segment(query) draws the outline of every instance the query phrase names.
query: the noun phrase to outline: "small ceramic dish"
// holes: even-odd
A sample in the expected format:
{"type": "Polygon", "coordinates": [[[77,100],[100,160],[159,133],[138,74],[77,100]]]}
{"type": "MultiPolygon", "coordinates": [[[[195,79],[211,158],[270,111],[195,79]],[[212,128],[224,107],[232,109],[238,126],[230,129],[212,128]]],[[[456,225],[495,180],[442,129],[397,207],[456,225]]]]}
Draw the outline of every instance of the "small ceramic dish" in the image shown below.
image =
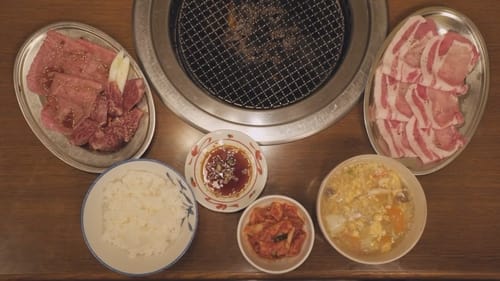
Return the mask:
{"type": "MultiPolygon", "coordinates": [[[[140,276],[152,274],[170,267],[178,261],[189,248],[196,232],[198,220],[198,211],[194,195],[183,178],[169,166],[158,161],[146,159],[140,159],[121,162],[107,170],[97,178],[89,189],[83,202],[81,216],[81,225],[84,239],[89,249],[98,261],[111,270],[129,276],[140,276]],[[115,245],[104,239],[105,228],[104,224],[105,218],[105,204],[111,204],[105,200],[106,193],[105,188],[122,181],[128,174],[133,183],[132,188],[142,188],[146,192],[150,192],[151,186],[147,184],[156,181],[162,183],[161,188],[169,188],[170,194],[178,190],[181,202],[176,202],[177,206],[181,205],[177,219],[179,226],[176,238],[169,242],[164,250],[149,255],[145,254],[131,256],[129,250],[115,245]],[[147,176],[139,181],[135,178],[131,179],[129,173],[139,173],[147,176]],[[138,182],[146,184],[137,184],[138,182]]],[[[140,247],[146,240],[150,242],[157,239],[142,231],[134,235],[126,234],[132,239],[131,244],[141,239],[140,247]]],[[[133,204],[122,203],[123,212],[134,212],[133,220],[142,218],[131,208],[133,204]]],[[[147,206],[156,206],[152,212],[155,214],[159,203],[162,208],[167,209],[165,200],[153,202],[147,206]]],[[[164,229],[164,227],[172,227],[164,223],[154,229],[164,229]]],[[[147,218],[143,222],[154,221],[153,219],[147,218]]],[[[127,194],[130,196],[135,195],[136,191],[127,194]]],[[[124,228],[126,223],[122,223],[119,227],[124,228]]],[[[167,215],[164,220],[170,219],[167,215]]]]}
{"type": "MultiPolygon", "coordinates": [[[[240,250],[243,255],[248,262],[257,269],[267,273],[276,274],[282,274],[294,270],[304,263],[308,257],[313,247],[315,236],[314,226],[311,218],[306,209],[297,201],[289,197],[278,195],[271,195],[260,198],[253,203],[242,213],[239,221],[237,231],[237,239],[240,250]],[[273,233],[272,226],[264,228],[266,235],[254,234],[254,237],[263,237],[268,234],[274,235],[267,247],[260,247],[262,254],[271,254],[271,258],[264,256],[258,254],[252,246],[250,239],[249,233],[253,232],[252,223],[252,217],[255,218],[254,211],[260,212],[264,211],[276,218],[274,210],[272,206],[277,203],[280,204],[275,206],[288,206],[286,207],[281,207],[283,216],[274,225],[281,224],[279,233],[273,233]],[[303,222],[302,229],[298,229],[295,224],[297,217],[303,222]],[[283,227],[289,223],[293,226],[291,231],[286,232],[287,227],[283,227]],[[284,250],[288,252],[285,255],[284,250]]],[[[261,229],[259,224],[256,229],[261,229]]]]}
{"type": "Polygon", "coordinates": [[[242,132],[230,130],[220,130],[209,133],[200,139],[192,148],[186,159],[185,168],[185,176],[195,195],[197,201],[206,208],[219,212],[235,212],[244,208],[256,199],[265,187],[268,172],[265,158],[258,144],[252,139],[242,132]]]}

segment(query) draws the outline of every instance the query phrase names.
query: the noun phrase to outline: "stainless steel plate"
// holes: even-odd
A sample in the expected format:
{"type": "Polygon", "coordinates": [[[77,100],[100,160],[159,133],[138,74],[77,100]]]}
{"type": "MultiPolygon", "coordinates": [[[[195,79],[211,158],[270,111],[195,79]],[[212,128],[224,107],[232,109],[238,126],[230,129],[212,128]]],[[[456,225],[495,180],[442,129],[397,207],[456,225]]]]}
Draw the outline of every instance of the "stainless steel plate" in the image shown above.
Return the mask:
{"type": "MultiPolygon", "coordinates": [[[[438,29],[438,33],[444,33],[451,30],[460,33],[471,41],[476,47],[480,53],[480,58],[476,66],[473,70],[467,77],[466,82],[469,86],[469,90],[459,101],[461,110],[464,115],[465,121],[463,125],[459,128],[459,132],[465,137],[465,145],[449,157],[433,163],[424,164],[417,158],[403,158],[397,159],[411,170],[415,175],[423,175],[435,172],[443,168],[457,158],[471,140],[482,117],[488,96],[490,75],[489,70],[489,60],[485,42],[477,27],[464,15],[454,10],[443,7],[430,7],[419,10],[409,16],[420,15],[424,17],[433,19],[436,23],[438,29]]],[[[373,80],[376,69],[384,52],[396,33],[402,26],[406,20],[405,19],[391,32],[382,46],[377,55],[374,63],[371,68],[365,91],[364,102],[364,117],[365,125],[370,142],[375,151],[379,154],[387,155],[383,149],[384,141],[375,128],[374,121],[369,115],[370,109],[373,104],[373,80]]]]}
{"type": "Polygon", "coordinates": [[[145,152],[153,137],[155,126],[155,110],[151,91],[145,77],[138,65],[129,54],[127,54],[131,59],[131,65],[128,78],[143,78],[145,83],[145,97],[137,106],[145,112],[142,118],[139,128],[133,138],[125,147],[114,153],[100,153],[70,144],[66,137],[57,132],[46,129],[41,123],[40,114],[46,99],[30,91],[28,87],[26,78],[32,63],[46,35],[46,31],[54,30],[71,37],[84,38],[100,45],[105,46],[117,51],[122,50],[126,52],[122,46],[112,38],[103,32],[93,27],[77,22],[58,22],[42,28],[29,37],[17,54],[13,74],[15,91],[20,108],[29,126],[41,142],[56,156],[66,163],[78,169],[89,172],[97,173],[101,172],[116,162],[132,158],[138,158],[145,152]]]}

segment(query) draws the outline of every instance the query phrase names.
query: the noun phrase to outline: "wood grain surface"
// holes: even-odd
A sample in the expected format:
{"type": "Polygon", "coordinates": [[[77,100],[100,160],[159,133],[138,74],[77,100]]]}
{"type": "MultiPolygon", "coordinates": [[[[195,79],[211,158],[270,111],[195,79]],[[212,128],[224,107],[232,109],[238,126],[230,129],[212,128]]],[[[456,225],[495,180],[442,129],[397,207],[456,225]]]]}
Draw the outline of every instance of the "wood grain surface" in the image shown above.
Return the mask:
{"type": "MultiPolygon", "coordinates": [[[[316,224],[315,244],[310,257],[299,269],[284,275],[268,275],[255,270],[240,254],[236,239],[236,227],[241,212],[230,214],[215,213],[200,206],[199,227],[192,246],[181,260],[172,267],[148,278],[155,279],[272,279],[277,278],[296,279],[336,279],[404,278],[500,279],[500,89],[500,1],[493,0],[485,1],[454,0],[447,1],[417,0],[409,1],[389,0],[388,4],[390,29],[416,9],[437,5],[451,7],[465,14],[476,24],[486,41],[490,59],[491,81],[488,102],[484,115],[475,135],[463,153],[447,167],[433,174],[419,177],[428,199],[428,217],[426,229],[420,241],[410,253],[396,262],[378,266],[361,265],[350,261],[339,254],[326,242],[318,228],[315,213],[315,200],[321,180],[336,164],[354,155],[373,153],[364,128],[361,101],[342,119],[328,128],[308,138],[291,143],[263,147],[269,165],[269,178],[263,194],[283,194],[297,199],[309,210],[316,224]]],[[[0,15],[0,261],[0,279],[127,279],[103,267],[87,249],[82,236],[80,222],[81,205],[85,194],[97,175],[80,171],[67,165],[47,150],[32,132],[20,111],[13,86],[13,69],[17,51],[31,34],[45,25],[59,21],[78,21],[97,27],[116,39],[131,53],[136,55],[132,31],[132,1],[112,0],[104,1],[92,0],[82,1],[50,0],[42,1],[8,0],[1,2],[0,15]]],[[[154,138],[144,157],[158,159],[183,172],[186,155],[191,147],[203,134],[181,120],[163,105],[155,93],[157,126],[154,138]]]]}

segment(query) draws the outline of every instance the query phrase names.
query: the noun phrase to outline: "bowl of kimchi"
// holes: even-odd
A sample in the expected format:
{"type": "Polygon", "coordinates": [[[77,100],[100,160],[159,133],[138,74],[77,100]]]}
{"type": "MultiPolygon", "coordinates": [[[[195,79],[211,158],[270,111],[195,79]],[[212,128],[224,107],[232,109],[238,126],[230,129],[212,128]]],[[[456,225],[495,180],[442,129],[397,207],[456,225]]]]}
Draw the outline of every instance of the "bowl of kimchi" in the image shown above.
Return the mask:
{"type": "Polygon", "coordinates": [[[297,201],[289,197],[278,195],[270,195],[261,198],[253,202],[243,213],[240,218],[237,231],[237,236],[238,244],[242,254],[249,263],[257,269],[267,273],[276,274],[281,274],[294,270],[304,263],[308,257],[313,247],[315,234],[313,223],[309,214],[305,208],[297,201]]]}
{"type": "Polygon", "coordinates": [[[406,255],[418,242],[424,230],[427,216],[427,205],[424,192],[419,182],[409,169],[394,159],[385,156],[368,154],[355,156],[344,161],[331,170],[322,182],[318,193],[316,210],[320,228],[327,241],[342,255],[354,261],[365,264],[382,264],[392,262],[406,255]]]}

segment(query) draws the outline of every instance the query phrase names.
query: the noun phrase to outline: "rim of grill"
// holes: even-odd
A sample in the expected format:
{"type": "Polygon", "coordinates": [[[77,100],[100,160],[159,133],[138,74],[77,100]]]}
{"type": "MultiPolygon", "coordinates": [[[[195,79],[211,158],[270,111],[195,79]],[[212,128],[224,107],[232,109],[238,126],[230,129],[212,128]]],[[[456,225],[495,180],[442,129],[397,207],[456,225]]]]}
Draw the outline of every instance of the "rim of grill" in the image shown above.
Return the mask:
{"type": "Polygon", "coordinates": [[[281,108],[293,104],[310,96],[330,79],[342,61],[350,37],[348,5],[342,1],[290,1],[268,0],[249,1],[237,0],[228,1],[206,0],[202,1],[183,0],[178,10],[176,20],[176,49],[178,58],[186,73],[204,91],[219,100],[240,108],[261,110],[281,108]]]}

